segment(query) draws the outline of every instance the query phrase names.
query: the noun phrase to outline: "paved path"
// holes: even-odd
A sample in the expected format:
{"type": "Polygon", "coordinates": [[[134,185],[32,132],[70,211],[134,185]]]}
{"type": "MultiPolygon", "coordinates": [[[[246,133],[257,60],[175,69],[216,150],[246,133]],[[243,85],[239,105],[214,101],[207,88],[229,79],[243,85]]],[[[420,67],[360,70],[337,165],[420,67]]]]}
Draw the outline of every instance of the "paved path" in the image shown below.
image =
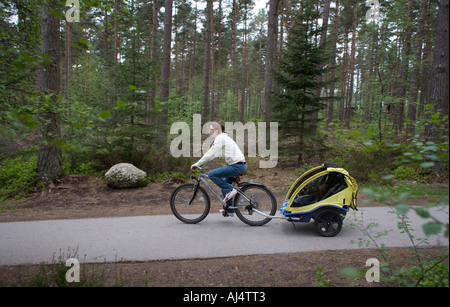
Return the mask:
{"type": "MultiPolygon", "coordinates": [[[[57,220],[0,223],[0,265],[37,264],[43,261],[48,263],[62,255],[64,259],[75,256],[82,262],[146,261],[151,260],[219,257],[242,255],[352,249],[361,248],[351,240],[357,241],[363,235],[360,231],[349,226],[357,217],[360,222],[362,217],[365,223],[375,222],[380,224],[374,229],[373,234],[389,230],[388,236],[382,236],[378,241],[389,247],[411,247],[410,239],[396,228],[398,220],[386,207],[364,207],[357,212],[348,214],[342,230],[336,237],[328,238],[322,237],[316,233],[312,223],[296,223],[296,229],[288,222],[282,219],[274,219],[263,227],[251,227],[241,222],[237,217],[227,218],[212,213],[201,223],[193,225],[184,224],[171,215],[57,220]]],[[[424,237],[421,225],[427,221],[419,217],[414,212],[410,212],[409,217],[416,238],[424,237]]],[[[448,239],[442,236],[433,236],[428,239],[430,245],[448,245],[448,239]]],[[[444,222],[448,222],[448,207],[443,211],[434,211],[432,215],[444,222]]]]}

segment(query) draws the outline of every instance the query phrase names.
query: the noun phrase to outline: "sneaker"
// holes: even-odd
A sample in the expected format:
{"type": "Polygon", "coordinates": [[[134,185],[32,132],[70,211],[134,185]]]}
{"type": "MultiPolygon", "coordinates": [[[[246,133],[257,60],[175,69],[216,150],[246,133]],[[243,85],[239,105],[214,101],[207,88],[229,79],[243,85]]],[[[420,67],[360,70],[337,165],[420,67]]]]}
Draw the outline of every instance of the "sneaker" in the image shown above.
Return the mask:
{"type": "Polygon", "coordinates": [[[224,209],[220,209],[219,212],[225,217],[233,217],[234,215],[234,210],[230,210],[227,212],[228,211],[224,209]]]}
{"type": "Polygon", "coordinates": [[[226,202],[227,202],[233,198],[237,193],[237,190],[233,188],[231,192],[227,193],[223,201],[226,202]]]}

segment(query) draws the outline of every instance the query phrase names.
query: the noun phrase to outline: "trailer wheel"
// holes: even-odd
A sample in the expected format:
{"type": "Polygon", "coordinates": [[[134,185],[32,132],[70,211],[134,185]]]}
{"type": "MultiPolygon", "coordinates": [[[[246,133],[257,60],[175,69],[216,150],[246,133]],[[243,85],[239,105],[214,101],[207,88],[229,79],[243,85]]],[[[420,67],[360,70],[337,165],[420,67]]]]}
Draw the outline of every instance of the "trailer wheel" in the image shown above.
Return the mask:
{"type": "Polygon", "coordinates": [[[334,210],[326,209],[321,211],[314,217],[314,224],[316,229],[319,234],[325,237],[332,237],[336,235],[340,232],[342,228],[343,220],[340,214],[334,210]]]}

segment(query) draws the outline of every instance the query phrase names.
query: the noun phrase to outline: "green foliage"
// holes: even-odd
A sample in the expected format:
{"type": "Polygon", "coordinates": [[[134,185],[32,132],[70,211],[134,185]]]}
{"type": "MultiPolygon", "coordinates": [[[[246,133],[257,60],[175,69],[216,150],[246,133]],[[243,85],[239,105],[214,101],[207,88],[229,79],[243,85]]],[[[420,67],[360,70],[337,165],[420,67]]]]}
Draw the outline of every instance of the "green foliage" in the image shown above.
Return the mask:
{"type": "Polygon", "coordinates": [[[417,180],[418,178],[418,176],[416,176],[416,172],[413,168],[409,167],[406,167],[401,165],[394,170],[393,175],[394,175],[396,179],[403,180],[409,179],[413,180],[417,180]]]}
{"type": "Polygon", "coordinates": [[[224,121],[229,121],[233,122],[239,120],[239,116],[238,99],[232,92],[229,92],[222,100],[220,105],[219,107],[218,118],[220,118],[224,121]]]}
{"type": "Polygon", "coordinates": [[[364,182],[372,178],[376,178],[386,172],[386,164],[392,161],[392,155],[385,152],[364,147],[354,146],[344,149],[340,149],[341,152],[345,151],[345,153],[337,157],[336,163],[343,166],[345,168],[351,170],[353,177],[364,182]]]}
{"type": "Polygon", "coordinates": [[[417,263],[417,257],[410,258],[411,265],[407,267],[395,268],[390,268],[388,264],[385,265],[384,271],[390,275],[386,275],[385,280],[390,283],[402,287],[449,287],[449,275],[448,250],[446,255],[443,253],[437,257],[432,259],[423,257],[423,253],[418,253],[422,259],[417,263]]]}
{"type": "Polygon", "coordinates": [[[330,129],[323,132],[327,146],[324,159],[326,161],[333,162],[349,170],[354,178],[359,182],[380,181],[382,177],[388,174],[391,166],[395,159],[396,151],[389,151],[385,150],[377,143],[373,142],[374,135],[369,127],[358,130],[349,130],[344,128],[340,125],[333,125],[333,130],[330,129]]]}
{"type": "Polygon", "coordinates": [[[449,264],[446,262],[440,262],[436,263],[436,261],[431,261],[422,267],[418,266],[414,266],[410,269],[413,276],[415,280],[419,280],[417,285],[421,287],[449,287],[449,264]]]}
{"type": "Polygon", "coordinates": [[[316,275],[316,280],[319,287],[329,287],[333,286],[325,279],[325,276],[323,272],[321,267],[316,267],[315,271],[314,272],[315,277],[316,275]]]}
{"type": "Polygon", "coordinates": [[[416,207],[411,207],[408,203],[411,198],[411,191],[405,191],[398,194],[388,190],[382,191],[363,187],[362,191],[368,198],[367,202],[377,201],[393,208],[391,212],[397,219],[397,227],[400,232],[407,235],[411,243],[411,250],[414,256],[411,259],[411,265],[399,268],[393,268],[390,264],[394,260],[387,256],[384,245],[378,244],[378,239],[383,236],[387,236],[389,232],[380,232],[376,233],[377,224],[372,222],[366,225],[361,221],[356,220],[350,224],[350,227],[355,228],[361,231],[363,235],[358,241],[359,246],[365,245],[365,247],[373,246],[380,251],[380,255],[383,259],[382,265],[383,277],[386,281],[399,286],[444,286],[448,285],[448,251],[436,258],[430,259],[425,258],[418,247],[428,242],[427,239],[430,236],[443,233],[447,239],[449,236],[449,223],[444,221],[440,221],[434,217],[430,208],[437,207],[448,208],[448,189],[445,198],[442,196],[443,204],[431,203],[426,206],[416,207]],[[421,218],[431,218],[432,220],[423,224],[422,228],[425,234],[426,238],[417,238],[413,235],[407,214],[410,210],[414,210],[421,218]],[[446,202],[443,201],[447,198],[446,202]]]}
{"type": "Polygon", "coordinates": [[[433,176],[432,172],[430,170],[419,167],[419,165],[415,164],[406,165],[406,166],[402,165],[398,166],[392,173],[395,179],[422,182],[429,182],[430,180],[433,176]]]}
{"type": "Polygon", "coordinates": [[[365,276],[366,272],[366,270],[365,269],[361,269],[354,267],[344,267],[339,269],[339,273],[344,276],[348,278],[352,279],[351,286],[359,286],[358,282],[357,281],[365,276]]]}
{"type": "Polygon", "coordinates": [[[150,179],[152,182],[163,182],[169,180],[179,181],[184,182],[189,180],[190,179],[190,175],[188,173],[184,172],[165,172],[161,173],[157,173],[153,175],[150,179]]]}
{"type": "MultiPolygon", "coordinates": [[[[424,133],[428,121],[424,121],[416,125],[417,134],[407,140],[401,140],[392,132],[384,131],[384,139],[380,142],[378,138],[376,125],[356,122],[350,129],[346,129],[338,123],[334,123],[321,131],[318,136],[324,135],[328,151],[325,155],[325,160],[334,162],[350,170],[352,174],[358,181],[367,182],[376,182],[386,185],[392,185],[393,180],[400,180],[415,181],[423,183],[429,183],[435,181],[442,181],[448,179],[448,171],[443,173],[436,168],[439,164],[444,170],[448,170],[449,161],[448,151],[449,153],[448,139],[444,137],[439,140],[428,140],[424,133]]],[[[445,135],[443,126],[441,132],[445,135]]]]}
{"type": "Polygon", "coordinates": [[[89,175],[94,174],[98,172],[98,169],[94,162],[90,161],[78,161],[74,160],[70,161],[67,159],[67,155],[63,155],[63,168],[65,171],[67,175],[89,175]]]}
{"type": "Polygon", "coordinates": [[[435,200],[445,200],[449,195],[449,187],[441,184],[431,185],[427,183],[412,183],[408,181],[397,183],[389,185],[381,185],[376,182],[369,184],[364,184],[363,191],[369,195],[374,198],[381,197],[379,195],[385,195],[387,200],[387,196],[392,197],[402,195],[408,195],[412,198],[418,198],[429,197],[435,200]]]}
{"type": "Polygon", "coordinates": [[[193,101],[189,100],[187,96],[181,97],[174,97],[169,100],[169,117],[172,122],[176,122],[181,121],[190,124],[192,123],[192,114],[201,114],[201,101],[197,100],[193,101]]]}
{"type": "Polygon", "coordinates": [[[17,197],[23,196],[27,192],[27,188],[37,178],[37,155],[34,155],[28,158],[21,156],[13,158],[7,158],[0,161],[0,202],[6,199],[10,193],[17,197]]]}
{"type": "MultiPolygon", "coordinates": [[[[448,254],[442,254],[435,258],[423,257],[423,253],[417,253],[421,255],[421,263],[417,264],[417,257],[410,258],[411,265],[398,268],[393,268],[390,264],[396,260],[394,256],[387,256],[384,261],[380,263],[380,268],[382,273],[381,277],[381,281],[386,284],[393,286],[404,287],[449,287],[449,273],[448,254]]],[[[360,269],[353,267],[345,267],[338,270],[344,276],[354,279],[353,285],[356,281],[365,277],[366,273],[366,269],[360,269]]],[[[383,254],[387,255],[382,249],[383,254]]],[[[319,285],[321,285],[320,281],[318,280],[319,285]]]]}
{"type": "Polygon", "coordinates": [[[317,18],[317,14],[310,5],[307,4],[306,9],[303,13],[295,16],[291,35],[288,36],[287,47],[283,52],[281,59],[277,61],[277,69],[273,72],[273,77],[279,88],[274,94],[272,100],[272,104],[274,115],[274,120],[278,121],[282,132],[288,137],[293,136],[297,137],[296,143],[298,156],[298,165],[302,160],[302,152],[304,145],[305,134],[311,129],[310,125],[315,126],[318,120],[310,115],[325,107],[324,102],[325,98],[317,97],[316,91],[324,87],[327,83],[318,81],[318,77],[324,75],[326,70],[322,66],[325,61],[323,50],[316,46],[313,39],[320,33],[320,29],[315,28],[313,21],[317,18]]]}

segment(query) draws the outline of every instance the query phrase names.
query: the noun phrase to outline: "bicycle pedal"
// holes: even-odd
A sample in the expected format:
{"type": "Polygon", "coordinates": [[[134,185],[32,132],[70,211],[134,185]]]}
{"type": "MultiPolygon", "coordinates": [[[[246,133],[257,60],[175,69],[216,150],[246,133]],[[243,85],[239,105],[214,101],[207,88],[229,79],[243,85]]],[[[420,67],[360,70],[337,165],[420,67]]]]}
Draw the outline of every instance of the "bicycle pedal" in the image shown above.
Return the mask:
{"type": "Polygon", "coordinates": [[[228,210],[222,209],[219,210],[219,212],[223,215],[221,216],[228,217],[233,217],[234,215],[234,213],[230,213],[226,211],[228,210]]]}

